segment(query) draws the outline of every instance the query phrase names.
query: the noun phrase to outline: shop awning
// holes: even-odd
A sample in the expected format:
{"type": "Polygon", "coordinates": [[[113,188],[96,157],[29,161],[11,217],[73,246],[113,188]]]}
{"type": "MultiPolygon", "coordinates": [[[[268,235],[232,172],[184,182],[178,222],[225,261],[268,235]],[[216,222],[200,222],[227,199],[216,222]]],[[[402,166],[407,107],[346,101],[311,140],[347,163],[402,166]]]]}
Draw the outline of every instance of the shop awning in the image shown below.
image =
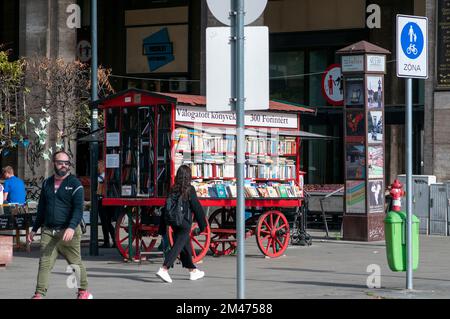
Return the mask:
{"type": "Polygon", "coordinates": [[[280,130],[279,136],[280,135],[293,136],[297,136],[301,138],[303,140],[330,140],[337,139],[340,137],[335,137],[329,136],[303,131],[292,131],[280,130]]]}
{"type": "MultiPolygon", "coordinates": [[[[141,89],[131,88],[111,95],[91,103],[91,107],[95,105],[97,106],[106,107],[145,105],[164,104],[165,102],[172,103],[176,103],[180,105],[206,107],[206,96],[200,95],[183,94],[164,92],[155,92],[143,90],[141,89]]],[[[277,100],[269,100],[269,111],[295,113],[301,113],[316,114],[316,109],[302,105],[285,101],[277,100]]]]}
{"type": "MultiPolygon", "coordinates": [[[[299,137],[303,140],[330,140],[339,138],[337,137],[333,137],[312,133],[304,131],[272,129],[264,128],[259,129],[255,128],[245,128],[245,136],[257,136],[262,134],[265,132],[273,134],[277,134],[281,136],[290,136],[299,137]]],[[[180,123],[179,126],[184,127],[190,129],[194,129],[202,131],[211,134],[216,134],[237,135],[236,128],[231,126],[232,127],[222,127],[203,125],[197,125],[184,123],[180,123]]]]}
{"type": "Polygon", "coordinates": [[[77,141],[84,142],[103,142],[104,140],[104,128],[99,128],[99,129],[77,139],[77,141]]]}
{"type": "MultiPolygon", "coordinates": [[[[281,135],[282,136],[292,136],[299,137],[303,140],[329,140],[338,139],[338,137],[333,137],[304,131],[290,130],[271,129],[263,128],[258,129],[254,128],[249,128],[245,129],[245,136],[256,136],[260,135],[264,132],[281,135]]],[[[218,134],[237,135],[236,128],[231,126],[229,127],[222,127],[203,125],[198,125],[183,123],[177,125],[183,127],[190,129],[196,129],[211,134],[218,134]]],[[[105,134],[103,127],[95,131],[77,139],[77,141],[84,142],[103,142],[105,134]]]]}
{"type": "MultiPolygon", "coordinates": [[[[185,105],[193,106],[206,107],[206,96],[170,93],[160,92],[153,92],[153,93],[170,97],[176,99],[178,104],[185,105]]],[[[294,112],[311,113],[315,113],[316,111],[315,109],[309,108],[292,103],[280,101],[276,101],[270,100],[269,103],[269,111],[294,112]]]]}

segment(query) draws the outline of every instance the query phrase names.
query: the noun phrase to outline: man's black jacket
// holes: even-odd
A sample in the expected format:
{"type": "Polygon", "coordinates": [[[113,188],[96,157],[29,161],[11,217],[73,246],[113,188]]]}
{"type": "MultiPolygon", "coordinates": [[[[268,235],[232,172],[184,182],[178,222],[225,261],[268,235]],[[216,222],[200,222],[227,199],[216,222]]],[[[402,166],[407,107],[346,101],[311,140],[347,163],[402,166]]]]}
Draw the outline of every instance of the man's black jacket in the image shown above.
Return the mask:
{"type": "Polygon", "coordinates": [[[80,181],[75,176],[71,174],[63,180],[57,192],[54,191],[54,176],[49,177],[48,179],[44,180],[37,210],[37,217],[32,230],[35,232],[43,225],[50,228],[55,228],[62,229],[69,228],[74,229],[79,225],[83,215],[84,193],[83,187],[80,181]]]}

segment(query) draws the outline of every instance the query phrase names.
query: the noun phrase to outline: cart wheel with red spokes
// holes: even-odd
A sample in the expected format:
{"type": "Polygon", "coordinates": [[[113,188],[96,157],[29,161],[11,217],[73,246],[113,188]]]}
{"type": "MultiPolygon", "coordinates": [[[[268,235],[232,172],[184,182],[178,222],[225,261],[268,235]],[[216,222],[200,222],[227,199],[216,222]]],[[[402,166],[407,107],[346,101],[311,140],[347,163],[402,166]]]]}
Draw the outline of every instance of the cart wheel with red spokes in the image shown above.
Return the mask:
{"type": "MultiPolygon", "coordinates": [[[[133,260],[140,260],[141,256],[141,252],[151,252],[155,245],[159,241],[158,229],[158,225],[143,225],[140,220],[140,216],[135,212],[133,212],[131,220],[132,224],[132,230],[133,260]]],[[[115,237],[117,249],[124,259],[129,260],[129,216],[127,212],[122,212],[117,219],[115,230],[115,237]]]]}
{"type": "MultiPolygon", "coordinates": [[[[192,231],[199,226],[195,221],[192,225],[190,233],[190,240],[192,252],[193,262],[196,263],[203,259],[207,253],[210,246],[211,234],[210,227],[208,221],[206,220],[207,225],[204,231],[197,236],[194,236],[192,231]]],[[[169,242],[172,247],[174,243],[173,232],[172,227],[169,227],[168,238],[169,236],[169,242]]]]}
{"type": "Polygon", "coordinates": [[[212,213],[209,218],[209,223],[211,231],[211,239],[210,248],[215,256],[229,255],[233,253],[237,247],[236,234],[236,227],[235,210],[220,208],[212,213]]]}
{"type": "Polygon", "coordinates": [[[256,227],[256,239],[258,247],[263,254],[269,257],[279,257],[284,253],[288,246],[290,238],[290,231],[288,222],[284,214],[279,211],[274,210],[266,212],[259,217],[256,227]]]}

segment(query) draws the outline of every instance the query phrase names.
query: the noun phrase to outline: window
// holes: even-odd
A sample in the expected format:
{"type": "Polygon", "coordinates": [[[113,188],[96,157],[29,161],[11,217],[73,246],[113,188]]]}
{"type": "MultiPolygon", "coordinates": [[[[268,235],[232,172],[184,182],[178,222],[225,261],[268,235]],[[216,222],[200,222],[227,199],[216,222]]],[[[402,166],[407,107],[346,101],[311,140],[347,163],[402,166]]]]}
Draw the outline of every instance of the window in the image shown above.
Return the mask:
{"type": "MultiPolygon", "coordinates": [[[[303,129],[309,132],[338,137],[342,135],[342,115],[338,113],[343,111],[339,108],[329,111],[331,107],[323,95],[321,85],[323,73],[329,65],[336,63],[335,48],[321,48],[274,52],[270,53],[270,82],[271,98],[314,107],[322,108],[321,115],[316,117],[305,116],[302,120],[303,129]]],[[[305,181],[310,184],[340,183],[343,177],[342,172],[342,145],[339,140],[328,141],[322,140],[311,140],[302,142],[302,169],[307,172],[305,181]]]]}
{"type": "Polygon", "coordinates": [[[188,5],[188,0],[127,0],[126,3],[126,9],[140,9],[153,8],[164,7],[179,6],[183,6],[188,5]]]}
{"type": "Polygon", "coordinates": [[[328,66],[330,64],[328,60],[329,55],[326,49],[310,51],[309,58],[309,73],[312,73],[309,77],[309,105],[314,106],[322,106],[328,104],[323,96],[321,88],[322,78],[323,74],[322,73],[328,66]]]}
{"type": "Polygon", "coordinates": [[[271,99],[277,99],[297,103],[305,103],[305,79],[303,75],[305,70],[305,57],[303,51],[289,51],[287,52],[274,52],[270,54],[269,64],[270,66],[270,95],[271,99]]]}

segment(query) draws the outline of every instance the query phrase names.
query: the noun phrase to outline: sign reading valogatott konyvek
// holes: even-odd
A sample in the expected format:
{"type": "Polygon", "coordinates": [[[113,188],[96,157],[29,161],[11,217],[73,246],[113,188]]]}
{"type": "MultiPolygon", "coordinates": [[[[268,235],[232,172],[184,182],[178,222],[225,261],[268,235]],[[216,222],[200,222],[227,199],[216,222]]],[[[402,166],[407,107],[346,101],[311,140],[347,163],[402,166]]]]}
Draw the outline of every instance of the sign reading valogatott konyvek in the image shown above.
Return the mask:
{"type": "MultiPolygon", "coordinates": [[[[204,109],[205,108],[185,106],[177,106],[176,111],[176,121],[181,122],[192,122],[214,124],[236,125],[236,114],[233,112],[209,112],[204,109]]],[[[298,119],[296,114],[286,113],[260,112],[246,112],[245,117],[245,125],[249,126],[266,127],[289,128],[298,128],[298,119]]]]}

